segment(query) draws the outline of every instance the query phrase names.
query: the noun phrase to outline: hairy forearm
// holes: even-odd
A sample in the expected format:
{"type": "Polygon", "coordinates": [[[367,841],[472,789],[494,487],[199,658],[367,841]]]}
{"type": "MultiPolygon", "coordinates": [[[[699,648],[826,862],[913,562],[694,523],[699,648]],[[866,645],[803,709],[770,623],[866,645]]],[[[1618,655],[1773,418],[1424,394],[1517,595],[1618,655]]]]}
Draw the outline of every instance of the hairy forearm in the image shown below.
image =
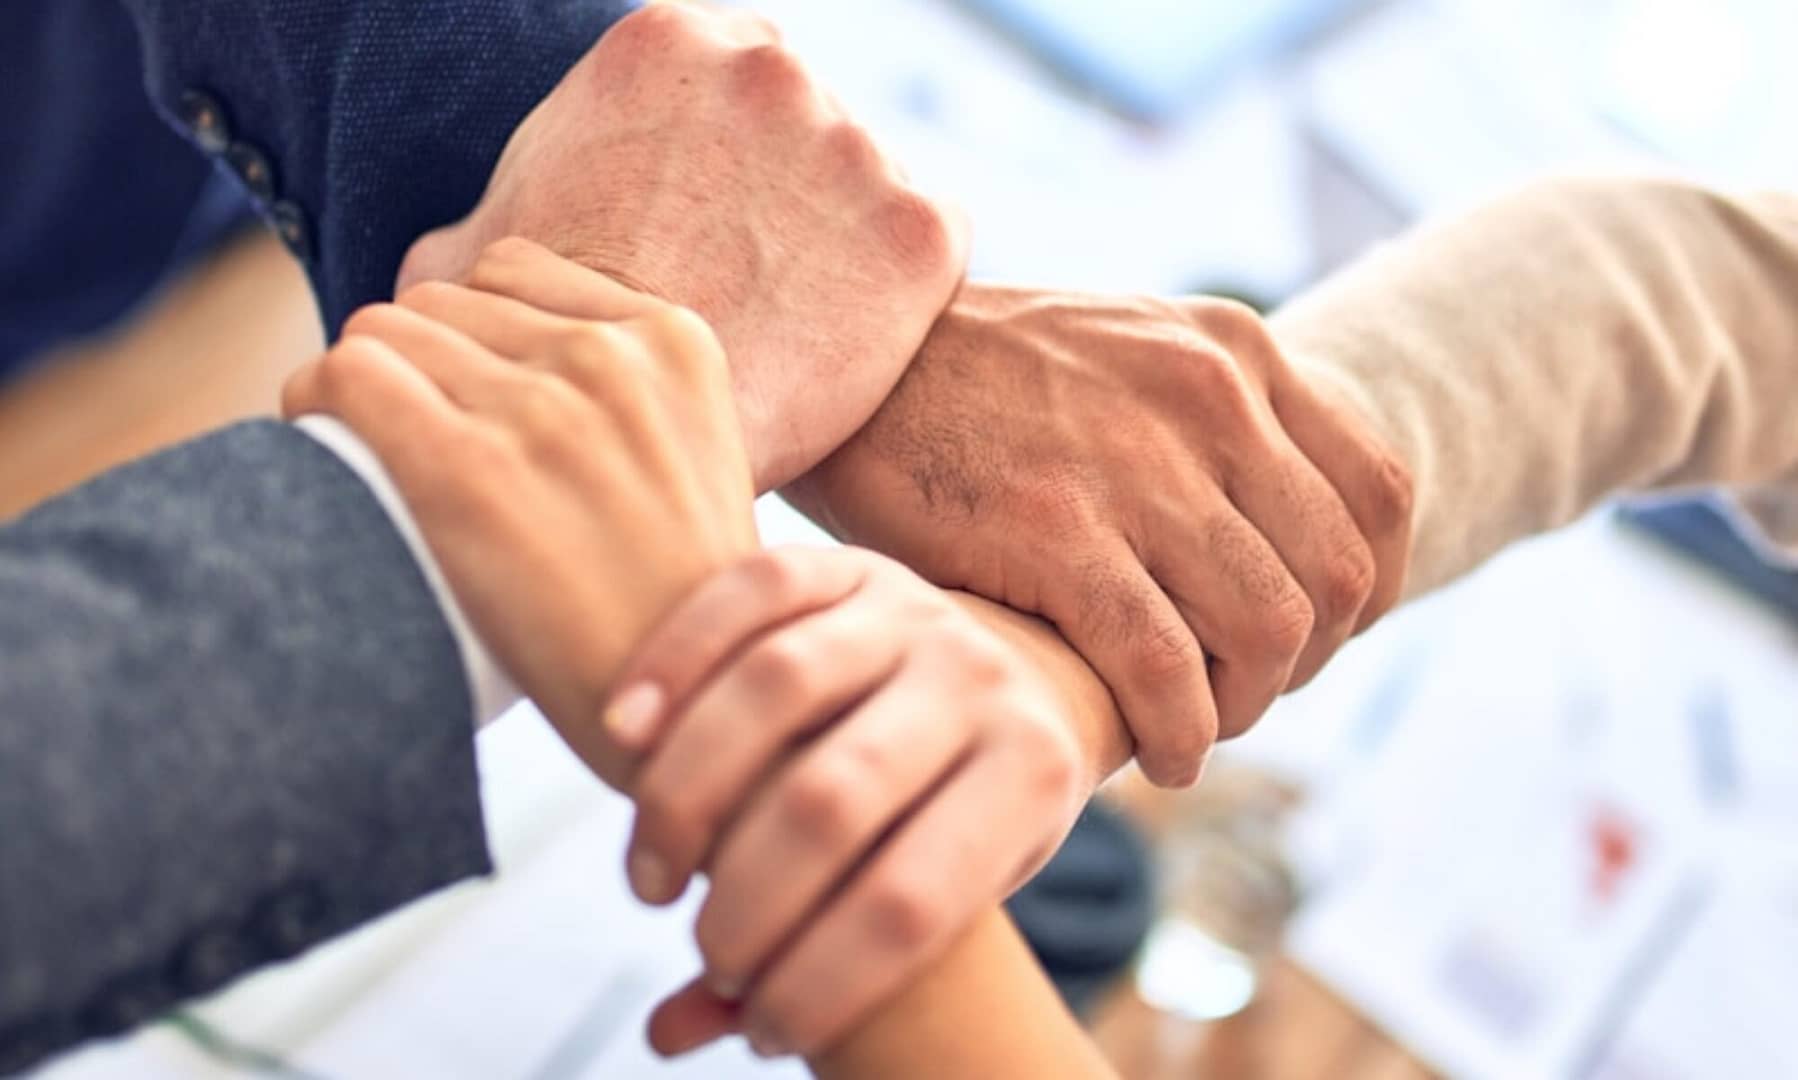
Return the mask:
{"type": "Polygon", "coordinates": [[[1544,183],[1397,242],[1298,299],[1271,320],[1276,337],[1309,379],[1359,412],[1396,447],[1415,475],[1416,543],[1406,592],[1414,596],[1464,573],[1515,540],[1565,524],[1617,491],[1709,483],[1744,487],[1798,477],[1798,197],[1774,195],[1736,199],[1671,181],[1581,180],[1544,183]]]}

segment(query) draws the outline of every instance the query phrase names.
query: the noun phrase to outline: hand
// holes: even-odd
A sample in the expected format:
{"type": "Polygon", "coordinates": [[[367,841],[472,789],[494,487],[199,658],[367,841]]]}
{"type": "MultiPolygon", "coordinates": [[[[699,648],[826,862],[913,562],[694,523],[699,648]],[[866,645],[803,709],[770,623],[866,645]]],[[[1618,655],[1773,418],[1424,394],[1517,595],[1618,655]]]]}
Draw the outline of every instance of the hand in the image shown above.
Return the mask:
{"type": "Polygon", "coordinates": [[[810,467],[866,422],[893,386],[962,278],[968,242],[960,219],[912,189],[872,142],[812,80],[766,22],[749,15],[659,2],[622,19],[521,125],[505,151],[482,202],[467,220],[421,239],[406,259],[400,286],[428,279],[462,280],[486,243],[509,234],[531,238],[594,269],[703,315],[725,345],[759,491],[775,487],[810,467]]]}
{"type": "Polygon", "coordinates": [[[338,346],[293,377],[283,399],[287,416],[319,411],[339,417],[375,451],[392,476],[460,603],[497,658],[601,777],[620,784],[629,762],[603,739],[600,712],[627,652],[687,591],[756,547],[750,478],[719,345],[698,316],[633,291],[521,240],[489,247],[472,274],[483,289],[434,283],[415,287],[396,304],[367,307],[352,317],[338,346]],[[569,311],[595,313],[607,322],[568,318],[569,311]]]}
{"type": "Polygon", "coordinates": [[[705,980],[666,1004],[655,1021],[659,1046],[681,1051],[726,1032],[736,1015],[720,1003],[738,1001],[753,1044],[764,1054],[819,1051],[927,965],[974,920],[1034,873],[1062,841],[1095,782],[1057,695],[1037,668],[947,596],[892,561],[853,548],[760,553],[708,581],[643,643],[622,679],[613,736],[646,754],[635,784],[638,817],[629,863],[633,885],[645,900],[662,904],[678,897],[695,871],[709,867],[711,887],[695,928],[706,966],[705,980]]]}
{"type": "Polygon", "coordinates": [[[1051,620],[1109,684],[1129,724],[1145,774],[1164,786],[1193,782],[1214,739],[1246,731],[1281,691],[1306,681],[1349,636],[1388,609],[1399,596],[1410,538],[1410,490],[1407,472],[1351,415],[1321,398],[1291,371],[1257,316],[1242,306],[1214,300],[1111,299],[969,285],[933,332],[916,361],[874,420],[841,450],[787,491],[790,498],[843,539],[889,553],[944,587],[961,588],[1051,620]]]}

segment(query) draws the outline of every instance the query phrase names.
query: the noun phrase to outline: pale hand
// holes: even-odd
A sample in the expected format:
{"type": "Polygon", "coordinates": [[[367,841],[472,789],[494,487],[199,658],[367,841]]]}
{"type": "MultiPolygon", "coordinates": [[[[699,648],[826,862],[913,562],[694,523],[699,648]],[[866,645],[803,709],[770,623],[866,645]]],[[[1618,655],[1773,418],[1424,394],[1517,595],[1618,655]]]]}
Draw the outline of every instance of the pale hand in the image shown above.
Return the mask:
{"type": "Polygon", "coordinates": [[[469,274],[482,288],[433,283],[414,287],[395,304],[366,307],[350,320],[340,343],[290,381],[283,406],[289,416],[316,411],[338,417],[370,445],[392,476],[461,605],[495,656],[589,765],[615,786],[628,786],[631,759],[607,740],[599,718],[627,652],[689,591],[756,547],[750,473],[733,407],[723,353],[701,319],[519,240],[492,245],[469,274]]]}
{"type": "Polygon", "coordinates": [[[681,1050],[742,1024],[756,1048],[766,1054],[818,1052],[935,960],[969,925],[1034,873],[1063,840],[1095,782],[1064,698],[1027,657],[949,596],[889,559],[857,549],[788,549],[757,554],[705,583],[644,642],[626,670],[611,718],[615,740],[647,754],[634,788],[639,812],[630,865],[633,884],[646,901],[674,900],[697,870],[709,872],[711,887],[695,928],[707,975],[662,1008],[655,1027],[664,1050],[681,1050]]]}

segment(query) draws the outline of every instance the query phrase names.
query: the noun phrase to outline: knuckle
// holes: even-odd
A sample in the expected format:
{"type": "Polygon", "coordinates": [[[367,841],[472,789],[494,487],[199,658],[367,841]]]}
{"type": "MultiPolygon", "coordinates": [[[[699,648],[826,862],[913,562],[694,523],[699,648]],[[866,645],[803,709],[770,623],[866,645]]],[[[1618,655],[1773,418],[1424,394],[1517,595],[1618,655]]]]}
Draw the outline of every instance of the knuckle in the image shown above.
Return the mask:
{"type": "Polygon", "coordinates": [[[680,362],[684,368],[716,366],[721,367],[725,351],[712,326],[705,318],[690,308],[673,304],[658,304],[646,317],[660,356],[680,362]]]}
{"type": "Polygon", "coordinates": [[[391,304],[378,303],[367,305],[355,311],[345,323],[342,329],[342,336],[347,339],[360,337],[381,338],[390,331],[394,320],[395,307],[391,304]]]}
{"type": "Polygon", "coordinates": [[[848,119],[829,124],[824,130],[822,136],[824,148],[830,159],[842,170],[854,176],[863,177],[882,172],[884,167],[883,157],[872,136],[860,125],[848,119]]]}
{"type": "Polygon", "coordinates": [[[584,320],[556,332],[559,336],[548,357],[548,367],[570,393],[568,404],[586,411],[597,411],[620,419],[630,417],[639,419],[663,410],[665,403],[653,389],[654,368],[646,363],[642,343],[618,325],[584,320]]]}
{"type": "Polygon", "coordinates": [[[1197,398],[1205,404],[1208,418],[1214,423],[1221,419],[1246,421],[1253,416],[1253,395],[1241,366],[1233,354],[1208,341],[1187,341],[1182,350],[1186,361],[1184,370],[1197,398]]]}
{"type": "Polygon", "coordinates": [[[782,548],[761,552],[743,565],[752,592],[771,603],[785,602],[798,597],[806,591],[810,577],[805,560],[798,549],[782,548]]]}
{"type": "Polygon", "coordinates": [[[575,451],[574,441],[582,425],[580,419],[585,400],[569,383],[560,378],[537,375],[522,380],[516,392],[514,424],[516,436],[530,455],[541,463],[559,463],[575,451]]]}
{"type": "Polygon", "coordinates": [[[1335,555],[1327,560],[1324,569],[1324,598],[1318,608],[1337,618],[1351,617],[1363,607],[1372,594],[1376,582],[1377,568],[1371,549],[1357,534],[1335,555]]]}
{"type": "Polygon", "coordinates": [[[880,235],[901,265],[916,273],[934,278],[956,273],[950,221],[939,204],[913,189],[901,186],[895,188],[883,201],[879,211],[880,235]]]}
{"type": "Polygon", "coordinates": [[[474,288],[490,291],[505,291],[506,287],[516,281],[525,268],[542,255],[544,249],[533,242],[517,236],[507,236],[492,242],[484,247],[467,275],[467,283],[474,288]]]}
{"type": "Polygon", "coordinates": [[[1044,615],[1059,623],[1065,622],[1082,640],[1083,649],[1104,667],[1107,678],[1132,675],[1139,658],[1136,654],[1143,639],[1142,627],[1157,625],[1153,589],[1142,581],[1126,558],[1107,553],[1076,557],[1070,577],[1076,586],[1053,581],[1045,589],[1044,615]],[[1056,610],[1063,601],[1074,616],[1064,620],[1056,610]]]}
{"type": "Polygon", "coordinates": [[[459,298],[460,286],[442,280],[432,280],[414,284],[406,288],[396,299],[397,305],[411,310],[425,312],[444,309],[456,304],[459,298]]]}
{"type": "Polygon", "coordinates": [[[1213,296],[1208,298],[1205,306],[1207,313],[1207,324],[1216,328],[1220,337],[1232,340],[1262,336],[1266,334],[1265,321],[1257,310],[1248,304],[1230,297],[1213,296]]]}
{"type": "Polygon", "coordinates": [[[1175,686],[1195,680],[1204,661],[1192,631],[1177,618],[1158,618],[1148,625],[1137,648],[1133,651],[1134,673],[1139,681],[1154,687],[1175,686]]]}
{"type": "Polygon", "coordinates": [[[552,354],[558,369],[565,373],[578,374],[584,383],[595,381],[623,381],[620,360],[629,351],[618,329],[607,323],[588,320],[572,321],[555,331],[556,339],[552,354]]]}
{"type": "Polygon", "coordinates": [[[1316,622],[1316,612],[1311,600],[1301,589],[1294,586],[1283,591],[1268,605],[1259,623],[1258,656],[1272,662],[1283,663],[1297,657],[1307,644],[1316,622]]]}
{"type": "Polygon", "coordinates": [[[1368,509],[1377,530],[1389,533],[1407,531],[1411,528],[1415,506],[1415,481],[1412,472],[1394,454],[1382,452],[1376,462],[1369,492],[1370,505],[1368,509]]]}
{"type": "Polygon", "coordinates": [[[810,697],[809,690],[815,683],[815,666],[805,646],[790,635],[779,635],[755,647],[755,652],[744,662],[746,678],[763,701],[805,700],[810,697]]]}
{"type": "Polygon", "coordinates": [[[320,389],[327,399],[334,399],[347,392],[352,392],[367,379],[374,365],[379,362],[381,346],[377,338],[366,333],[348,333],[318,360],[318,376],[320,389]]]}
{"type": "Polygon", "coordinates": [[[893,874],[887,874],[871,889],[866,916],[875,939],[900,952],[910,952],[923,948],[933,940],[942,925],[944,916],[936,898],[929,892],[893,874]]]}
{"type": "Polygon", "coordinates": [[[1196,321],[1207,334],[1240,358],[1278,361],[1280,356],[1271,333],[1262,314],[1246,303],[1227,297],[1205,297],[1196,310],[1196,321]]]}
{"type": "Polygon", "coordinates": [[[804,99],[810,93],[810,79],[797,56],[785,47],[777,44],[758,44],[739,51],[731,63],[741,91],[764,102],[791,103],[804,99]]]}
{"type": "Polygon", "coordinates": [[[814,764],[796,772],[788,782],[781,796],[781,809],[789,825],[799,834],[822,846],[834,847],[848,839],[854,826],[859,799],[856,779],[838,763],[814,764]]]}

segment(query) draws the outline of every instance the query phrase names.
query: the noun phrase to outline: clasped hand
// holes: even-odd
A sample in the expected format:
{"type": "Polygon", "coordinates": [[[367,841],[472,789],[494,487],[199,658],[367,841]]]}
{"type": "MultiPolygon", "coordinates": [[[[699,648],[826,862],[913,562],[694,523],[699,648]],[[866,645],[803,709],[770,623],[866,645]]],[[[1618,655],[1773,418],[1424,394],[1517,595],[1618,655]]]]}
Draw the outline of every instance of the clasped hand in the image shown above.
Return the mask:
{"type": "Polygon", "coordinates": [[[491,246],[460,285],[423,284],[351,318],[342,341],[288,384],[285,412],[335,414],[371,446],[391,473],[455,594],[488,645],[585,763],[640,805],[629,871],[645,900],[669,902],[702,870],[713,882],[696,928],[708,974],[657,1016],[657,1045],[678,1052],[743,1025],[762,1052],[820,1051],[946,947],[962,927],[1041,866],[1065,834],[1094,782],[1060,697],[1018,651],[933,587],[889,559],[854,549],[755,553],[750,474],[721,347],[700,318],[516,239],[491,246]]]}

